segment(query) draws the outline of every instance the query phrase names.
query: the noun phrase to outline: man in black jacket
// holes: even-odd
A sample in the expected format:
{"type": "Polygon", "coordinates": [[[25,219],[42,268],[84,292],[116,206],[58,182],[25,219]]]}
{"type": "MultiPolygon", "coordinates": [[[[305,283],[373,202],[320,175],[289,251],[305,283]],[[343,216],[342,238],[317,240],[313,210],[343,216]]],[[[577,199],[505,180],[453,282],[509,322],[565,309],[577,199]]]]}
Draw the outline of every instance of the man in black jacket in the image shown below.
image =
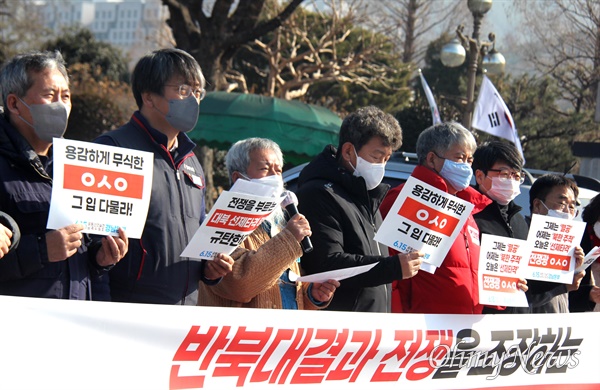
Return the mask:
{"type": "MultiPolygon", "coordinates": [[[[475,152],[472,167],[477,184],[476,187],[483,195],[494,201],[474,216],[481,234],[487,234],[526,240],[528,233],[528,225],[520,211],[523,209],[515,203],[514,198],[520,194],[520,184],[524,182],[523,160],[518,150],[513,144],[499,141],[492,141],[481,145],[475,152]]],[[[514,307],[507,307],[506,310],[500,311],[490,307],[484,307],[483,314],[504,313],[528,313],[530,308],[514,307]]],[[[532,281],[528,283],[530,289],[527,293],[529,302],[531,303],[532,287],[541,282],[532,281]]]]}
{"type": "Polygon", "coordinates": [[[81,233],[84,228],[82,224],[71,224],[55,230],[46,230],[52,189],[52,147],[53,137],[62,137],[66,129],[71,106],[71,98],[68,76],[64,60],[59,52],[33,52],[14,57],[5,64],[0,73],[0,81],[4,111],[0,118],[0,209],[13,217],[21,230],[21,242],[19,247],[5,255],[0,262],[0,294],[4,295],[62,299],[95,300],[107,298],[96,294],[92,295],[92,280],[100,277],[127,252],[128,245],[126,233],[121,228],[118,237],[108,236],[93,244],[90,237],[81,233]]]}
{"type": "Polygon", "coordinates": [[[389,188],[388,184],[381,184],[386,164],[394,150],[401,146],[402,132],[396,119],[373,106],[362,108],[346,117],[341,125],[337,150],[333,145],[327,146],[322,153],[304,168],[299,177],[298,186],[299,211],[310,221],[314,251],[302,255],[301,264],[306,273],[310,274],[377,263],[370,271],[345,280],[337,290],[330,305],[326,310],[376,312],[391,312],[391,281],[414,276],[418,270],[424,254],[420,252],[387,256],[388,248],[374,241],[374,236],[382,221],[378,208],[389,188]]]}
{"type": "MultiPolygon", "coordinates": [[[[480,212],[473,216],[481,233],[513,238],[527,240],[529,227],[524,217],[520,212],[522,208],[513,201],[520,192],[520,185],[524,181],[523,160],[518,150],[513,144],[500,141],[493,141],[482,144],[475,152],[472,167],[477,184],[476,188],[485,196],[494,201],[480,212]]],[[[539,312],[547,308],[555,297],[566,292],[568,288],[576,288],[574,286],[534,280],[528,280],[528,289],[526,293],[529,307],[509,307],[501,311],[488,307],[484,307],[483,314],[503,314],[539,312]]]]}
{"type": "Polygon", "coordinates": [[[130,121],[119,128],[101,135],[95,142],[150,152],[154,153],[153,166],[152,189],[148,213],[141,239],[131,239],[129,254],[110,271],[110,294],[113,301],[140,303],[197,305],[198,281],[216,284],[220,277],[231,271],[232,264],[220,259],[212,261],[198,261],[179,257],[205,217],[205,185],[203,169],[193,151],[195,145],[185,133],[193,129],[198,119],[200,102],[205,94],[205,79],[197,62],[190,54],[178,49],[161,49],[144,56],[138,61],[132,74],[132,91],[139,109],[132,116],[130,121]]]}

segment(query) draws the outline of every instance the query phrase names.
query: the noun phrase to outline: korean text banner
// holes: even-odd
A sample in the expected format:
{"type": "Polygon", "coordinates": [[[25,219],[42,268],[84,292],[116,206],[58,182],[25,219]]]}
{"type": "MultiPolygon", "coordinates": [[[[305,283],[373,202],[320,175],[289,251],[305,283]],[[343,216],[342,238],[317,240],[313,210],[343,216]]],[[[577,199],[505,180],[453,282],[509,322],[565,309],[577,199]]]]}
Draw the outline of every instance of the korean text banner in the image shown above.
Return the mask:
{"type": "Polygon", "coordinates": [[[525,293],[518,288],[519,279],[525,272],[531,250],[527,245],[528,241],[488,234],[482,234],[478,273],[479,283],[479,303],[486,305],[491,305],[521,307],[528,307],[528,302],[525,293]]]}
{"type": "Polygon", "coordinates": [[[268,216],[280,205],[282,198],[258,196],[252,194],[224,191],[217,200],[211,210],[180,256],[195,259],[205,259],[212,260],[217,253],[231,254],[262,222],[268,216]]]}
{"type": "Polygon", "coordinates": [[[600,313],[508,315],[428,315],[216,308],[1,297],[2,322],[0,364],[0,388],[13,390],[28,389],[86,390],[91,389],[283,389],[467,389],[472,388],[557,389],[597,389],[600,384],[600,334],[596,326],[600,321],[600,313]]]}
{"type": "Polygon", "coordinates": [[[576,246],[580,243],[585,229],[585,223],[581,221],[570,220],[537,214],[533,214],[531,220],[527,241],[532,247],[525,278],[529,279],[568,284],[572,283],[575,267],[574,251],[576,246]]]}
{"type": "Polygon", "coordinates": [[[375,240],[400,252],[406,253],[415,250],[422,250],[425,254],[425,261],[430,264],[439,267],[474,207],[472,204],[436,188],[422,181],[411,176],[407,180],[374,238],[375,240]]]}
{"type": "Polygon", "coordinates": [[[118,147],[58,138],[54,138],[53,147],[53,176],[52,195],[47,228],[58,229],[76,223],[84,225],[83,232],[101,235],[117,235],[119,226],[125,230],[129,238],[140,238],[142,233],[147,215],[152,187],[153,169],[153,153],[118,147]]]}

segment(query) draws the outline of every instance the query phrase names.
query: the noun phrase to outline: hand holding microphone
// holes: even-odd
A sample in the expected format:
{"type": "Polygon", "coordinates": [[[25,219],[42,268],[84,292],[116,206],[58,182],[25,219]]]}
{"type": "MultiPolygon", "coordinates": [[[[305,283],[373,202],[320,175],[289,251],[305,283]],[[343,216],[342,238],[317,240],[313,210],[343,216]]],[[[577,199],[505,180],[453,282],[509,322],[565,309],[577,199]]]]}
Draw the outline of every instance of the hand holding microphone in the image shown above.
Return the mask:
{"type": "Polygon", "coordinates": [[[290,219],[285,227],[291,231],[301,244],[304,253],[308,253],[312,251],[313,247],[309,237],[312,233],[310,230],[310,225],[304,216],[299,213],[297,208],[298,200],[295,194],[290,191],[284,191],[285,197],[281,205],[285,208],[289,215],[290,219]]]}

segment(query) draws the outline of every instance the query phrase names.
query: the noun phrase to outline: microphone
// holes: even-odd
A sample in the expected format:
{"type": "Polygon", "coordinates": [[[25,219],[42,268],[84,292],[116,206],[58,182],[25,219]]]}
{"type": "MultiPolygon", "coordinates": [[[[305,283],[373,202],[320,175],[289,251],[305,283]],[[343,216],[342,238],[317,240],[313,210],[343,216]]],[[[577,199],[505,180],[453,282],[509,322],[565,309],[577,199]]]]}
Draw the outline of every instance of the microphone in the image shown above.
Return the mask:
{"type": "MultiPolygon", "coordinates": [[[[285,197],[281,204],[285,208],[291,218],[292,217],[299,213],[297,208],[298,200],[296,195],[291,191],[283,191],[285,192],[281,195],[285,195],[285,197]]],[[[310,238],[306,235],[301,242],[301,246],[304,253],[308,253],[312,251],[313,247],[310,238]]]]}

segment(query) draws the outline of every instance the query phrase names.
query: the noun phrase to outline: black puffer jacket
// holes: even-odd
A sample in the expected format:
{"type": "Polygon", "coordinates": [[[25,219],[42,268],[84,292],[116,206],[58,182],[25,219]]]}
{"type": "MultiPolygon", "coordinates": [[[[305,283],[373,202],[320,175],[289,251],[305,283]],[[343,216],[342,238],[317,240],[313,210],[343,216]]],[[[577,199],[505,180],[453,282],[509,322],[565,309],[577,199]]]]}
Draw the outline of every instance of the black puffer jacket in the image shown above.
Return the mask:
{"type": "Polygon", "coordinates": [[[382,221],[378,208],[389,188],[388,184],[381,184],[368,192],[363,178],[354,176],[338,164],[335,157],[336,149],[331,144],[301,171],[298,184],[299,211],[304,214],[310,223],[314,250],[303,255],[301,263],[303,269],[308,275],[333,270],[370,264],[380,262],[368,272],[340,281],[341,285],[336,291],[328,310],[372,312],[391,312],[391,281],[402,278],[401,267],[397,256],[382,256],[388,253],[387,247],[374,241],[374,236],[382,221]]]}
{"type": "MultiPolygon", "coordinates": [[[[501,213],[501,206],[495,201],[483,210],[473,216],[479,228],[481,234],[485,233],[495,235],[514,238],[523,240],[527,240],[529,227],[526,220],[520,212],[522,208],[511,201],[507,206],[505,214],[501,213]]],[[[529,307],[506,307],[504,311],[499,311],[493,308],[484,307],[483,314],[546,313],[552,313],[559,312],[561,305],[559,305],[558,300],[562,300],[566,302],[567,296],[567,292],[566,285],[543,281],[528,279],[528,290],[526,294],[529,305],[529,307]]]]}
{"type": "Polygon", "coordinates": [[[86,235],[82,246],[76,254],[63,261],[48,262],[46,240],[46,227],[49,211],[52,188],[52,162],[50,158],[38,156],[21,134],[0,115],[0,208],[14,218],[21,231],[20,246],[0,260],[0,294],[7,295],[49,298],[106,300],[106,296],[91,296],[91,278],[100,277],[105,270],[97,266],[94,259],[99,245],[94,245],[95,251],[88,251],[91,240],[86,235]]]}

